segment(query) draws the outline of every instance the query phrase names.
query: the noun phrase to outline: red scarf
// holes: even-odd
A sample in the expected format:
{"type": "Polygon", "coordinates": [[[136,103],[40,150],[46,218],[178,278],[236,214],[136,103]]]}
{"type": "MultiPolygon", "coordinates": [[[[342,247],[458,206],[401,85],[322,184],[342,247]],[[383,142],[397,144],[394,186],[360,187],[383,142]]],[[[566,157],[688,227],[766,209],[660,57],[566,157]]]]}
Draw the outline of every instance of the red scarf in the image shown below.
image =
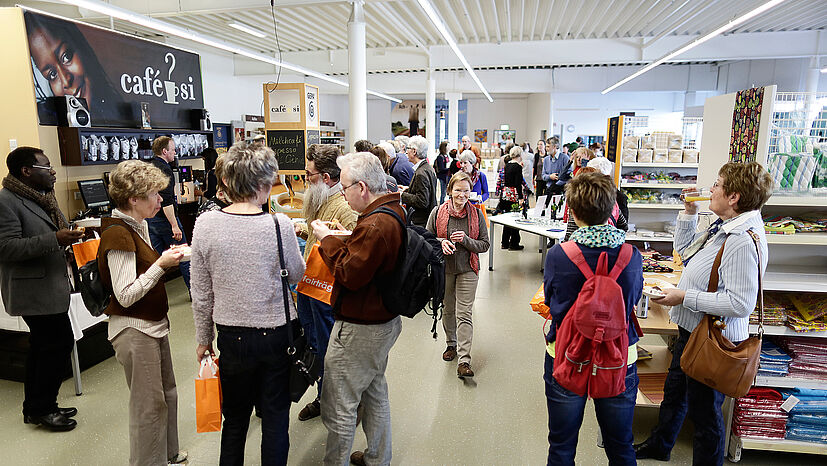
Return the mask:
{"type": "MultiPolygon", "coordinates": [[[[479,238],[479,216],[478,209],[469,202],[466,202],[465,208],[458,212],[454,210],[452,201],[448,198],[439,208],[437,215],[436,224],[437,237],[442,238],[448,238],[448,222],[450,217],[459,218],[468,218],[468,236],[475,240],[479,238]]],[[[479,260],[478,253],[470,252],[470,265],[475,274],[479,274],[479,260]]]]}

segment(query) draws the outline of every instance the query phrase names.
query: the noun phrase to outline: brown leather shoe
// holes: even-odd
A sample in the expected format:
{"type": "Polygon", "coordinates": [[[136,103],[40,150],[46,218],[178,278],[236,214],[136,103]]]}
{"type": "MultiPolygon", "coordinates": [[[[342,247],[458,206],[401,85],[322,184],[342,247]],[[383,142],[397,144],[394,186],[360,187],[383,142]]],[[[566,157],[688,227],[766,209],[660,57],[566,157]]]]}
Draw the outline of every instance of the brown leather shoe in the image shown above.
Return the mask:
{"type": "Polygon", "coordinates": [[[299,421],[304,421],[320,416],[320,400],[314,400],[313,402],[309,403],[299,412],[298,417],[299,421]]]}
{"type": "Polygon", "coordinates": [[[355,451],[351,454],[350,459],[350,463],[359,466],[366,466],[364,455],[364,451],[355,451]]]}
{"type": "Polygon", "coordinates": [[[452,361],[456,358],[457,354],[456,347],[454,346],[447,346],[447,347],[442,356],[443,360],[446,361],[452,361]]]}
{"type": "Polygon", "coordinates": [[[470,363],[460,363],[457,369],[457,373],[459,378],[472,377],[475,375],[473,371],[470,367],[470,363]]]}

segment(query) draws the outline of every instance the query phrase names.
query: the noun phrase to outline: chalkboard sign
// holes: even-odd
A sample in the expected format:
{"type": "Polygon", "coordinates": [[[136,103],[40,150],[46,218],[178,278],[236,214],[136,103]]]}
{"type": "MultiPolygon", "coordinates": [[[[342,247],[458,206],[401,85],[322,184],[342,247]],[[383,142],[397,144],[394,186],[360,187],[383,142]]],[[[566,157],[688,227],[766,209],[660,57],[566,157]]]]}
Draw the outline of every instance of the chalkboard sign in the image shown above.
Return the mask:
{"type": "Polygon", "coordinates": [[[620,138],[620,117],[613,117],[609,119],[608,138],[605,155],[609,161],[614,162],[618,159],[620,147],[618,146],[620,138]]]}
{"type": "Polygon", "coordinates": [[[303,173],[305,169],[305,155],[306,151],[305,130],[266,130],[267,145],[274,150],[277,159],[280,172],[290,171],[294,171],[303,173]]]}

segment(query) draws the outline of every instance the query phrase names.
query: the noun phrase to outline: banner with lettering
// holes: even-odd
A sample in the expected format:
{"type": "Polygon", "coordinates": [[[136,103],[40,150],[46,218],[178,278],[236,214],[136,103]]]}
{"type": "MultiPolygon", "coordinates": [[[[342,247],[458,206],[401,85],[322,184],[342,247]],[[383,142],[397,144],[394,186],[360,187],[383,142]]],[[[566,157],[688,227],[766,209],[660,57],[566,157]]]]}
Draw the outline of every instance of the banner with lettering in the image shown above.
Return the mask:
{"type": "Polygon", "coordinates": [[[192,128],[191,109],[204,108],[200,61],[197,54],[162,44],[88,25],[28,11],[24,12],[40,125],[57,125],[56,98],[69,95],[85,99],[89,108],[93,126],[139,128],[141,124],[141,102],[147,102],[151,121],[154,128],[192,128]]]}

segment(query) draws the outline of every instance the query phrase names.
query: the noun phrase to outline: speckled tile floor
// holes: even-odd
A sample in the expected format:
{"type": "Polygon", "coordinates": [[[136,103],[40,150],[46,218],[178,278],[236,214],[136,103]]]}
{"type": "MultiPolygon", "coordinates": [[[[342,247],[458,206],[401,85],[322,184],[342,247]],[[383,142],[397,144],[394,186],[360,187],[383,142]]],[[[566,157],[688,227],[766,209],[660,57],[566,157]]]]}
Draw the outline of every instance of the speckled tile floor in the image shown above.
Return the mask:
{"type": "MultiPolygon", "coordinates": [[[[444,345],[440,326],[440,340],[434,341],[429,334],[430,322],[425,315],[403,320],[403,332],[391,353],[387,372],[392,411],[394,464],[487,465],[544,465],[547,451],[547,418],[542,378],[543,364],[542,321],[528,309],[527,301],[540,284],[539,256],[531,247],[537,238],[524,234],[525,251],[519,252],[501,251],[496,244],[496,271],[488,272],[484,255],[474,317],[475,331],[471,362],[477,377],[464,383],[456,377],[456,365],[440,360],[444,345]]],[[[84,395],[75,397],[71,379],[64,382],[59,399],[61,406],[78,406],[78,428],[69,433],[52,433],[22,423],[21,406],[24,387],[19,383],[0,380],[0,435],[4,465],[120,465],[128,462],[128,394],[121,366],[112,358],[83,372],[84,395]]],[[[179,389],[179,426],[181,447],[190,453],[190,465],[217,465],[220,433],[200,434],[195,433],[193,380],[196,372],[193,322],[183,283],[179,278],[169,283],[172,352],[179,389]]],[[[319,418],[299,423],[296,413],[314,396],[309,391],[306,399],[292,407],[290,431],[290,465],[321,465],[327,433],[319,418]]],[[[596,446],[597,424],[592,406],[588,406],[580,436],[577,465],[607,465],[603,451],[596,446]]],[[[749,465],[793,465],[824,464],[823,457],[792,454],[747,451],[740,462],[749,465]]],[[[673,451],[671,464],[691,464],[691,426],[686,427],[673,451]]],[[[656,421],[656,409],[638,409],[634,424],[636,440],[642,440],[656,421]]],[[[247,465],[259,464],[260,422],[253,417],[247,443],[247,465]]],[[[353,449],[365,448],[364,435],[358,430],[353,449]]],[[[662,464],[642,460],[641,464],[662,464]]]]}

